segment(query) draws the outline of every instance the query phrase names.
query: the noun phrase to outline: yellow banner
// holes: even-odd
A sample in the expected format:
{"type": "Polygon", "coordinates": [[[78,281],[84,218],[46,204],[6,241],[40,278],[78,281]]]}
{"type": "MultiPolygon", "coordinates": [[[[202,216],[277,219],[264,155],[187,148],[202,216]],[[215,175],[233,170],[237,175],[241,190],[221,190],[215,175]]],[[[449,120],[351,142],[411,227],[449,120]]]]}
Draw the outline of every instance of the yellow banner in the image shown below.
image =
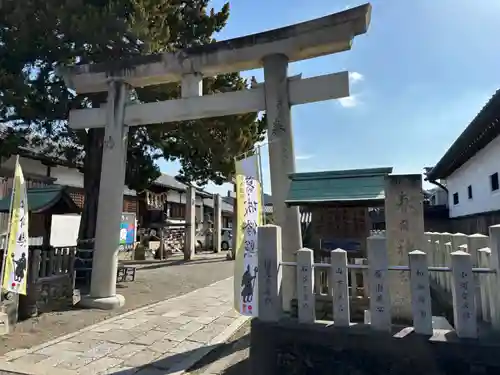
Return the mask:
{"type": "Polygon", "coordinates": [[[10,219],[7,250],[4,261],[4,268],[2,286],[4,290],[20,294],[26,295],[28,264],[28,242],[29,238],[28,229],[28,206],[25,181],[21,167],[17,160],[16,164],[11,201],[10,219]]]}
{"type": "Polygon", "coordinates": [[[235,268],[234,283],[234,307],[240,314],[250,316],[258,316],[258,285],[257,281],[258,265],[257,227],[262,225],[262,203],[261,199],[262,195],[259,174],[259,162],[258,155],[253,155],[244,159],[236,161],[236,177],[237,221],[234,227],[236,230],[235,268]]]}

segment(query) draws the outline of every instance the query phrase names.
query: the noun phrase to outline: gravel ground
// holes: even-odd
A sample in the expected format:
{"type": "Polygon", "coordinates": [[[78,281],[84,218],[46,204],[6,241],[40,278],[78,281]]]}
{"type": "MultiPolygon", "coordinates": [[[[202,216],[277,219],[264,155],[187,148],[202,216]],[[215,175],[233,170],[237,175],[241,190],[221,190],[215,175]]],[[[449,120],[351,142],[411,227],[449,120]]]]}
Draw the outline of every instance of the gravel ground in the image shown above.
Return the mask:
{"type": "Polygon", "coordinates": [[[138,267],[135,282],[129,282],[117,285],[117,293],[122,294],[126,300],[125,307],[118,310],[108,311],[74,308],[67,311],[47,313],[35,318],[18,323],[10,334],[0,337],[0,355],[15,349],[28,348],[78,330],[106,319],[134,309],[186,293],[232,276],[233,272],[233,262],[225,260],[226,252],[218,254],[198,255],[196,259],[188,263],[178,259],[173,259],[161,264],[153,264],[138,267]]]}

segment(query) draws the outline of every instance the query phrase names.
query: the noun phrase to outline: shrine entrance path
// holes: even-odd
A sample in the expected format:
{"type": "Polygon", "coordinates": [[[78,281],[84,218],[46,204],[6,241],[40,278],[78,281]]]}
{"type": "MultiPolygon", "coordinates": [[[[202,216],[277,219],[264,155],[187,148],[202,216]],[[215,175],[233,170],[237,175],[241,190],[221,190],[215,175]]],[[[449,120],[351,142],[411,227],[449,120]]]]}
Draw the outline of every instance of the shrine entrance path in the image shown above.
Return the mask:
{"type": "Polygon", "coordinates": [[[24,374],[43,375],[86,375],[99,374],[136,375],[182,374],[211,351],[231,337],[248,319],[237,314],[232,308],[233,292],[233,279],[229,278],[183,295],[137,309],[29,349],[23,349],[10,352],[0,358],[0,369],[24,374]]]}
{"type": "Polygon", "coordinates": [[[65,311],[47,313],[35,318],[18,323],[9,335],[0,337],[0,355],[16,349],[29,348],[43,343],[60,336],[68,334],[102,321],[133,310],[205,287],[217,281],[233,276],[234,263],[226,260],[226,251],[219,254],[201,254],[189,262],[183,262],[180,257],[173,257],[162,263],[139,266],[136,275],[136,281],[124,283],[117,285],[117,292],[123,295],[126,299],[125,308],[109,311],[82,309],[76,308],[65,311]]]}

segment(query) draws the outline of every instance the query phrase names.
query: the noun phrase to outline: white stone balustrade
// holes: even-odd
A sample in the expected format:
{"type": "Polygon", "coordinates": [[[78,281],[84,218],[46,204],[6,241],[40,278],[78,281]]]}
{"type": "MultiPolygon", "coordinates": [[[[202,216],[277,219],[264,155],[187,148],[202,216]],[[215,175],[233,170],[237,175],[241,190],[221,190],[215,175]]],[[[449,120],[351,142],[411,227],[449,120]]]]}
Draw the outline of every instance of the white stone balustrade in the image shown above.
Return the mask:
{"type": "Polygon", "coordinates": [[[358,259],[352,263],[348,263],[347,252],[341,248],[331,252],[329,263],[314,263],[313,250],[305,248],[296,251],[296,262],[281,261],[281,232],[279,227],[268,225],[259,228],[259,318],[266,321],[278,321],[283,314],[281,296],[286,284],[282,282],[281,273],[285,267],[294,268],[297,280],[296,286],[298,307],[297,312],[298,322],[312,324],[315,320],[316,299],[320,293],[322,298],[330,298],[333,304],[334,327],[348,327],[351,323],[351,299],[361,297],[356,291],[358,275],[363,273],[363,291],[369,295],[369,322],[373,330],[391,332],[392,320],[398,318],[391,304],[391,285],[389,276],[391,272],[407,273],[411,292],[406,297],[411,304],[413,326],[416,334],[430,335],[434,332],[432,326],[431,287],[448,296],[453,306],[455,331],[460,338],[476,338],[481,327],[487,327],[485,323],[490,324],[493,329],[500,330],[500,269],[500,225],[490,227],[490,237],[478,234],[471,235],[429,232],[425,234],[424,251],[416,249],[408,253],[408,266],[389,264],[386,238],[383,233],[367,238],[367,259],[358,259]],[[315,292],[315,274],[327,276],[327,292],[315,292]]]}
{"type": "MultiPolygon", "coordinates": [[[[479,234],[466,235],[461,233],[449,234],[451,233],[444,233],[426,232],[427,243],[428,242],[430,265],[435,266],[448,267],[452,267],[451,257],[451,253],[458,251],[463,252],[470,255],[471,267],[476,268],[499,270],[498,263],[492,262],[492,252],[491,248],[496,246],[500,241],[495,238],[500,238],[500,230],[500,226],[492,226],[490,229],[490,236],[479,234]]],[[[474,298],[475,312],[478,321],[492,324],[495,329],[500,330],[500,300],[494,292],[495,288],[500,288],[497,273],[482,273],[476,272],[472,274],[474,289],[472,293],[474,298]]],[[[431,279],[435,286],[451,299],[453,286],[452,272],[441,272],[431,271],[431,279]]]]}

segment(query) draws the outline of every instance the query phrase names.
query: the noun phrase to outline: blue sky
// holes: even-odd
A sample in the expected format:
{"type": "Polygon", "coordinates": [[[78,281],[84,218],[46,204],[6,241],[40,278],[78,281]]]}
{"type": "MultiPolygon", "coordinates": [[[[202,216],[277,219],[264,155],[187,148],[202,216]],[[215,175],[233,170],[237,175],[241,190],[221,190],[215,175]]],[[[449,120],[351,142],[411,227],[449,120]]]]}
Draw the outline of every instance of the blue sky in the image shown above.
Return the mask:
{"type": "MultiPolygon", "coordinates": [[[[421,173],[424,166],[432,166],[439,159],[492,95],[500,86],[500,51],[498,40],[500,36],[500,0],[374,0],[371,24],[367,34],[355,38],[352,50],[334,55],[290,64],[289,75],[301,73],[307,77],[347,70],[351,73],[351,98],[292,107],[292,115],[295,143],[297,172],[392,166],[396,173],[421,173]]],[[[362,4],[364,1],[342,0],[231,0],[231,13],[228,24],[217,38],[221,40],[267,30],[319,17],[362,4]]],[[[267,147],[263,147],[264,190],[270,192],[267,147]]],[[[163,172],[175,175],[179,168],[178,164],[161,162],[160,166],[163,172]]],[[[226,194],[229,186],[218,187],[210,184],[206,190],[226,194]]],[[[247,77],[254,75],[258,81],[263,81],[262,70],[242,73],[247,77]]],[[[213,0],[212,5],[219,9],[224,0],[213,0]]]]}

